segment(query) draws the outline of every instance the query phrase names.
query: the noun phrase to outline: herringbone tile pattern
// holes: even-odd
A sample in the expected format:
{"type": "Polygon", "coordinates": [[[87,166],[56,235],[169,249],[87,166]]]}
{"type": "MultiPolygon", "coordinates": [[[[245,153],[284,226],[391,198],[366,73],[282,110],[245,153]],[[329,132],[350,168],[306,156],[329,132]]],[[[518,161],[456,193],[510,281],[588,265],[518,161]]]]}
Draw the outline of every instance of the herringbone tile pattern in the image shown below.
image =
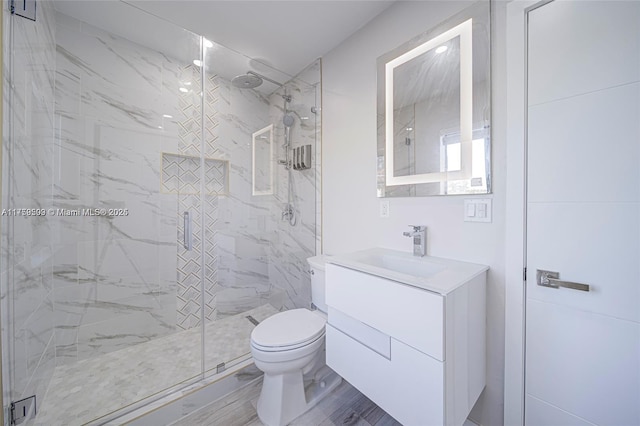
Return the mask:
{"type": "MultiPolygon", "coordinates": [[[[200,193],[200,159],[196,157],[189,157],[167,153],[162,153],[162,193],[168,193],[186,195],[196,195],[200,193]]],[[[210,195],[223,195],[228,192],[227,183],[227,176],[228,162],[223,160],[207,159],[205,161],[205,194],[210,195]]]]}
{"type": "MultiPolygon", "coordinates": [[[[197,85],[192,84],[192,91],[182,94],[179,101],[182,115],[179,125],[179,154],[196,157],[171,156],[166,158],[167,164],[163,169],[168,175],[163,177],[163,184],[166,191],[180,194],[178,202],[178,261],[177,280],[178,284],[177,301],[177,326],[185,330],[197,326],[201,323],[201,309],[204,304],[204,315],[207,322],[216,319],[216,291],[218,283],[217,275],[218,259],[217,255],[216,230],[218,219],[218,199],[216,194],[224,194],[227,190],[228,162],[209,159],[220,155],[217,145],[218,135],[218,113],[217,109],[219,85],[217,75],[206,75],[204,106],[205,110],[201,115],[200,93],[197,85]],[[185,211],[191,212],[192,240],[192,250],[188,251],[183,247],[184,226],[182,216],[185,211]],[[201,154],[209,158],[205,160],[205,195],[200,198],[200,162],[199,158],[201,154]],[[204,153],[202,153],[201,137],[202,133],[201,117],[204,117],[204,153]],[[204,258],[204,290],[201,283],[203,256],[204,258]],[[202,202],[204,202],[204,228],[201,214],[202,202]]],[[[183,79],[195,82],[200,82],[200,68],[190,65],[182,69],[183,79]]]]}

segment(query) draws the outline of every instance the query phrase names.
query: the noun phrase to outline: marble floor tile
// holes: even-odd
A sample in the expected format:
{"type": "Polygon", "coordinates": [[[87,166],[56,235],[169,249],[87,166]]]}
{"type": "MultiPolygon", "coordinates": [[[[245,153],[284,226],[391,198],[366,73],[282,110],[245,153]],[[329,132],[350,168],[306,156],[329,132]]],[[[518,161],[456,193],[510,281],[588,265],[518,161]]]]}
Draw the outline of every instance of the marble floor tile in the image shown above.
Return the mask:
{"type": "MultiPolygon", "coordinates": [[[[201,329],[197,327],[96,357],[56,367],[43,401],[39,403],[38,415],[32,425],[61,426],[81,425],[111,413],[133,403],[198,376],[201,371],[201,329]]],[[[205,370],[211,370],[221,363],[239,360],[250,353],[249,338],[254,325],[245,317],[250,316],[261,322],[278,311],[267,304],[246,312],[209,323],[205,326],[205,370]]]]}

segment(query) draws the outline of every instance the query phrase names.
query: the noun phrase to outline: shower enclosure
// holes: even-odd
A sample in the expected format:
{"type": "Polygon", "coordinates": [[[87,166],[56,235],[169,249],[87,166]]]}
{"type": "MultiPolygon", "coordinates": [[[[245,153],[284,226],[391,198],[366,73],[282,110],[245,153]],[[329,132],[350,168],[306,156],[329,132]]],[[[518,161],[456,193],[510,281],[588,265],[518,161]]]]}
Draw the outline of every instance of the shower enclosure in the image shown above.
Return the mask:
{"type": "Polygon", "coordinates": [[[176,390],[222,374],[250,360],[249,335],[255,324],[277,311],[310,305],[310,286],[306,258],[319,251],[320,111],[320,61],[315,62],[294,78],[122,2],[57,2],[39,2],[36,21],[3,13],[3,104],[1,254],[2,375],[5,424],[10,424],[12,402],[16,423],[51,425],[100,424],[176,390]],[[291,157],[294,148],[311,145],[311,168],[291,171],[278,162],[291,157]],[[269,127],[273,149],[261,157],[266,166],[259,170],[255,167],[256,149],[251,136],[269,127]],[[249,69],[266,78],[259,87],[239,89],[230,80],[249,69]],[[255,193],[252,186],[269,181],[272,190],[255,193]],[[282,214],[286,208],[296,220],[282,214]]]}

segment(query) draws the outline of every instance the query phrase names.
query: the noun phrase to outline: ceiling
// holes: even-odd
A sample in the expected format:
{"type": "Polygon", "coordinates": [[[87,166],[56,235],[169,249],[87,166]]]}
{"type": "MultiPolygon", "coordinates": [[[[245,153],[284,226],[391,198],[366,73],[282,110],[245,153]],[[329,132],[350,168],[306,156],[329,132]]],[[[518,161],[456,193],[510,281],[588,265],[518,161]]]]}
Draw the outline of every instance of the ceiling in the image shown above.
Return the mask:
{"type": "Polygon", "coordinates": [[[386,0],[370,1],[361,0],[357,1],[310,1],[223,1],[183,0],[179,1],[153,0],[128,0],[129,3],[204,36],[208,39],[276,68],[290,75],[295,75],[316,59],[326,54],[394,2],[386,0]]]}
{"type": "Polygon", "coordinates": [[[215,70],[224,77],[230,78],[251,69],[278,81],[284,82],[296,75],[315,60],[330,51],[392,4],[394,0],[333,0],[263,1],[165,0],[86,0],[57,0],[53,3],[58,11],[125,38],[183,60],[197,59],[197,37],[182,28],[203,36],[214,43],[216,62],[223,70],[215,70]]]}

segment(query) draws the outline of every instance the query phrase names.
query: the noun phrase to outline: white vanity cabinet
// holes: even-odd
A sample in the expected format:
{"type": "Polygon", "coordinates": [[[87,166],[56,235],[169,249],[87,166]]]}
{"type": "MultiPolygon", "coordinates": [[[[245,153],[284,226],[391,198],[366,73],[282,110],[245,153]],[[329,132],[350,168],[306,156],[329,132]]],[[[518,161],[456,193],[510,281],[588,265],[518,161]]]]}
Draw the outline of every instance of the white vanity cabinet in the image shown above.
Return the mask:
{"type": "Polygon", "coordinates": [[[372,269],[364,265],[364,272],[348,259],[343,262],[337,257],[326,268],[326,301],[329,308],[326,335],[326,357],[329,366],[397,420],[407,426],[448,425],[462,425],[485,385],[485,338],[486,266],[432,258],[420,258],[426,262],[433,261],[442,266],[429,276],[407,284],[388,277],[412,281],[393,270],[388,273],[376,274],[378,265],[372,269]],[[450,269],[457,265],[466,266],[453,274],[450,269]]]}

